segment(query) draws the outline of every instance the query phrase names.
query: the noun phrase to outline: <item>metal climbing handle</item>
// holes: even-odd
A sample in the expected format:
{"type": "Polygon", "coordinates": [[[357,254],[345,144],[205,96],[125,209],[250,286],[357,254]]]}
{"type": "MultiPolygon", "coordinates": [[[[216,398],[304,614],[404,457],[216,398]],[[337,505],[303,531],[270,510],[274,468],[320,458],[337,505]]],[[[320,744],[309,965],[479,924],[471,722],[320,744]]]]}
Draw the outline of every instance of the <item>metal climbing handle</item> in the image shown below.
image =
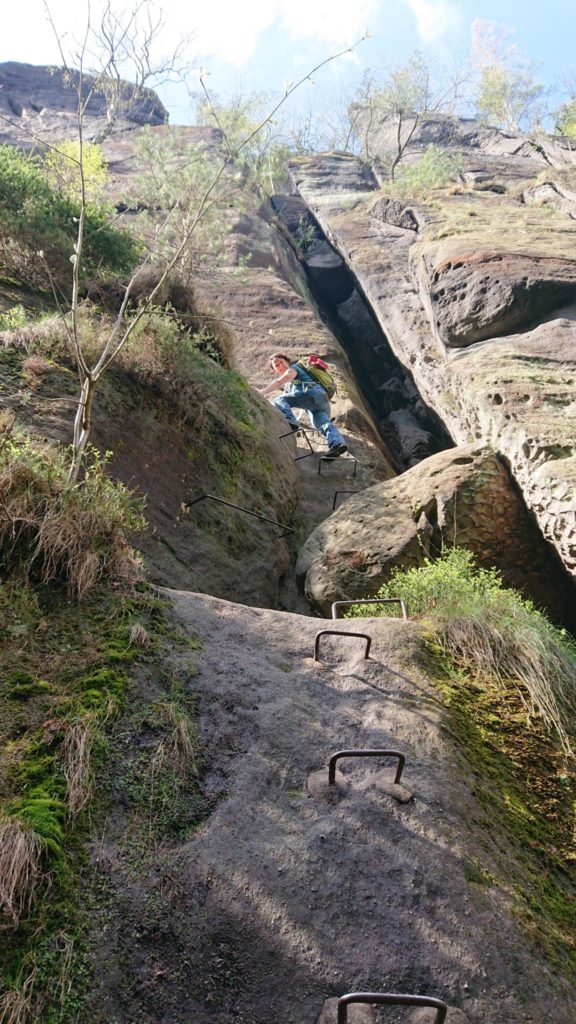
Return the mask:
{"type": "Polygon", "coordinates": [[[331,785],[335,784],[336,763],[340,758],[359,757],[368,757],[383,756],[394,757],[398,759],[398,764],[394,780],[394,784],[399,784],[405,764],[405,755],[399,751],[379,749],[351,749],[337,752],[330,757],[328,768],[328,784],[331,785]]]}
{"type": "Polygon", "coordinates": [[[407,603],[402,599],[398,598],[389,598],[387,599],[367,599],[343,600],[334,602],[331,606],[331,611],[332,619],[338,619],[337,611],[340,607],[345,606],[373,604],[384,604],[395,603],[400,604],[404,621],[408,619],[407,603]]]}
{"type": "Polygon", "coordinates": [[[364,639],[366,643],[364,658],[368,658],[371,645],[371,637],[366,634],[357,632],[349,632],[334,630],[322,630],[317,633],[315,638],[314,655],[314,660],[319,662],[319,652],[320,640],[322,636],[331,635],[349,637],[354,637],[364,639]]]}
{"type": "Polygon", "coordinates": [[[405,994],[358,992],[347,994],[339,998],[337,1006],[337,1024],[347,1024],[347,1009],[350,1004],[357,1003],[384,1005],[430,1007],[436,1010],[436,1024],[444,1024],[448,1008],[446,1003],[439,999],[433,997],[405,994]]]}
{"type": "Polygon", "coordinates": [[[190,501],[185,502],[186,509],[190,509],[194,505],[200,502],[208,499],[240,511],[256,518],[262,521],[270,523],[286,531],[279,536],[284,537],[294,532],[293,528],[284,524],[278,522],[260,514],[211,494],[205,493],[190,501]]]}

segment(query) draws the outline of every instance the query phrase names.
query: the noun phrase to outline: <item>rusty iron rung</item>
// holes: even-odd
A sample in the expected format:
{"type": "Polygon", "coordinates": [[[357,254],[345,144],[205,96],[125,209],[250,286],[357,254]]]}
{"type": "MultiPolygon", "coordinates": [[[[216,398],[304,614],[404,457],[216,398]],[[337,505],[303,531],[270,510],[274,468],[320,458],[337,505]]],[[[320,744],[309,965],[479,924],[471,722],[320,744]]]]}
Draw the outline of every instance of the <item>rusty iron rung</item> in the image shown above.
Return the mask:
{"type": "Polygon", "coordinates": [[[399,784],[405,764],[406,759],[404,754],[398,751],[381,749],[351,749],[338,751],[330,757],[328,768],[328,785],[335,785],[336,762],[340,759],[352,757],[359,758],[380,756],[393,757],[398,758],[398,764],[394,780],[394,784],[399,784]]]}
{"type": "Polygon", "coordinates": [[[333,602],[331,609],[332,619],[338,619],[337,608],[344,606],[360,605],[373,604],[385,604],[396,603],[400,604],[402,611],[403,619],[408,621],[408,611],[406,602],[402,599],[398,598],[389,598],[385,599],[370,598],[366,599],[344,600],[333,602]]]}
{"type": "Polygon", "coordinates": [[[347,1009],[350,1004],[359,1003],[378,1005],[388,1005],[429,1007],[436,1010],[436,1024],[444,1024],[447,1015],[448,1007],[444,1001],[434,997],[406,994],[384,993],[357,992],[346,994],[338,999],[337,1010],[337,1024],[347,1024],[347,1009]]]}
{"type": "Polygon", "coordinates": [[[246,508],[230,502],[213,495],[206,493],[191,501],[184,503],[187,510],[196,504],[206,499],[210,499],[222,504],[240,511],[257,518],[262,521],[270,523],[280,528],[284,531],[280,536],[284,537],[294,532],[293,528],[278,522],[246,508]]]}
{"type": "Polygon", "coordinates": [[[338,490],[334,492],[334,497],[332,507],[333,512],[336,509],[337,497],[340,494],[353,494],[360,493],[359,491],[345,490],[338,490]]]}
{"type": "Polygon", "coordinates": [[[333,635],[347,637],[354,637],[364,639],[366,643],[364,658],[368,658],[372,640],[371,637],[364,633],[356,632],[340,631],[336,630],[326,629],[318,632],[315,637],[314,654],[314,660],[319,661],[319,655],[320,637],[327,635],[333,635]]]}

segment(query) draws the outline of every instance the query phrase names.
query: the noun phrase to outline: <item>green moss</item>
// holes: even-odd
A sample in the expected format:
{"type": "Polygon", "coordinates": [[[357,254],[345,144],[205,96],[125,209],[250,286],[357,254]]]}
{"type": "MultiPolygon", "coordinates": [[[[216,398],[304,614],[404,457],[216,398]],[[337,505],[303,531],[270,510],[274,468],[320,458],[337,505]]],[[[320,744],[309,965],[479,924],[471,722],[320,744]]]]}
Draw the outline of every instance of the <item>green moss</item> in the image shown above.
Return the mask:
{"type": "Polygon", "coordinates": [[[562,782],[564,761],[555,751],[550,740],[536,723],[529,721],[515,691],[487,679],[478,684],[456,669],[431,638],[427,638],[428,665],[447,704],[449,728],[464,751],[475,777],[474,795],[491,819],[493,830],[504,835],[515,849],[517,870],[509,861],[495,863],[493,875],[477,865],[464,864],[464,869],[470,881],[476,884],[500,884],[513,894],[518,918],[546,956],[561,970],[576,977],[576,910],[573,897],[574,881],[566,875],[572,843],[573,811],[570,796],[576,789],[576,780],[562,782]]]}
{"type": "Polygon", "coordinates": [[[41,839],[50,868],[61,868],[65,859],[64,848],[64,824],[66,816],[66,806],[64,802],[56,797],[46,795],[42,788],[31,790],[30,796],[11,801],[5,806],[6,813],[10,816],[15,816],[41,839]]]}
{"type": "Polygon", "coordinates": [[[489,872],[480,864],[466,860],[463,865],[464,873],[467,880],[470,884],[482,887],[489,887],[495,884],[496,880],[493,874],[489,872]]]}
{"type": "Polygon", "coordinates": [[[166,607],[145,588],[133,599],[124,602],[104,589],[81,607],[70,601],[64,591],[54,587],[34,588],[28,583],[14,580],[0,583],[0,753],[7,768],[0,797],[0,811],[17,818],[40,839],[42,846],[42,867],[50,883],[38,885],[34,906],[2,945],[0,956],[0,981],[5,988],[19,986],[32,970],[36,975],[35,991],[44,1003],[41,1021],[59,1023],[78,1020],[79,995],[85,972],[85,957],[78,945],[79,916],[77,890],[90,822],[85,812],[71,820],[67,804],[67,783],[63,773],[62,742],[67,726],[86,717],[96,725],[93,762],[102,769],[106,741],[101,732],[112,724],[111,712],[117,713],[124,703],[129,681],[129,667],[136,657],[148,656],[129,644],[131,624],[138,620],[153,637],[166,607]],[[59,974],[51,975],[51,965],[58,961],[62,968],[63,942],[72,942],[70,985],[66,979],[64,1003],[60,1008],[59,974]],[[17,702],[10,698],[21,689],[27,698],[17,702]]]}
{"type": "Polygon", "coordinates": [[[36,679],[31,673],[21,670],[17,670],[7,674],[6,683],[9,691],[8,695],[12,699],[23,701],[29,700],[31,697],[51,692],[50,684],[43,680],[36,679]]]}

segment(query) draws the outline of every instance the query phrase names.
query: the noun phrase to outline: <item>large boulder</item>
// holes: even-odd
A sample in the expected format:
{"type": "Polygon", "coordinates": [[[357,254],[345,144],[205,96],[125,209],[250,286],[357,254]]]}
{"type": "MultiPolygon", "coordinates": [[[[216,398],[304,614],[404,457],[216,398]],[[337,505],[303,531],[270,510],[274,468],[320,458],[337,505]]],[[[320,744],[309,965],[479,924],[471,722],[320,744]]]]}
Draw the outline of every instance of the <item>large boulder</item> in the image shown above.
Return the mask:
{"type": "Polygon", "coordinates": [[[476,554],[479,565],[500,567],[506,582],[549,608],[559,621],[565,620],[565,605],[571,586],[560,574],[551,554],[542,543],[516,489],[511,484],[507,471],[493,451],[476,444],[436,454],[398,477],[376,485],[350,498],[310,535],[300,554],[296,571],[304,585],[306,596],[326,616],[333,601],[373,596],[395,567],[408,568],[421,565],[426,557],[435,555],[452,546],[465,546],[476,554]]]}

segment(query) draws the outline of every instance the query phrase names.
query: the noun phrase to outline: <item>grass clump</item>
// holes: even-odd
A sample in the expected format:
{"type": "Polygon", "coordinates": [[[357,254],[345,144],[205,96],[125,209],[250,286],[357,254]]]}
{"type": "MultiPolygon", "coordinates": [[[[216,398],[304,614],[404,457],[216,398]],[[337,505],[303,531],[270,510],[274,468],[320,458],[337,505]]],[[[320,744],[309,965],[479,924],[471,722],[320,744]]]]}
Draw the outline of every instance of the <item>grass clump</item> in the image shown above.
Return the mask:
{"type": "MultiPolygon", "coordinates": [[[[572,870],[574,863],[574,817],[576,778],[571,748],[576,687],[576,649],[573,641],[518,594],[503,587],[498,571],[477,569],[471,552],[456,547],[437,559],[407,571],[397,570],[376,596],[404,598],[411,617],[421,620],[426,651],[426,669],[442,694],[447,710],[446,725],[465,753],[477,802],[486,810],[494,834],[506,839],[506,853],[496,862],[491,851],[490,883],[498,881],[513,898],[515,911],[536,945],[558,968],[572,975],[576,969],[576,952],[572,870]]],[[[363,605],[352,608],[352,615],[382,615],[381,605],[363,605]]]]}
{"type": "Polygon", "coordinates": [[[197,695],[189,686],[189,679],[196,670],[186,661],[176,673],[186,679],[168,677],[162,680],[164,690],[155,701],[140,706],[124,717],[112,741],[111,754],[114,784],[124,787],[126,804],[130,809],[131,824],[127,836],[126,851],[130,859],[134,854],[139,858],[154,852],[158,846],[189,838],[194,833],[205,814],[206,803],[199,786],[200,748],[197,719],[197,695]],[[135,747],[139,752],[137,758],[133,754],[135,747]]]}
{"type": "Polygon", "coordinates": [[[13,926],[17,926],[22,912],[31,906],[41,872],[42,841],[32,828],[26,826],[24,822],[13,816],[5,816],[0,822],[0,910],[11,919],[13,926]]]}
{"type": "MultiPolygon", "coordinates": [[[[458,667],[473,675],[514,682],[529,714],[539,713],[549,729],[555,731],[565,752],[570,752],[576,702],[576,645],[566,632],[557,628],[530,602],[513,590],[505,588],[497,569],[477,569],[472,553],[462,548],[453,548],[436,561],[426,560],[423,566],[405,571],[395,569],[390,580],[379,589],[377,597],[401,597],[407,602],[410,615],[425,621],[435,646],[458,667]]],[[[382,613],[378,605],[352,608],[351,615],[377,615],[382,613]]]]}
{"type": "Polygon", "coordinates": [[[145,521],[135,499],[123,485],[113,482],[105,473],[105,460],[96,451],[92,451],[92,461],[82,480],[72,487],[66,485],[67,464],[64,451],[20,433],[6,433],[0,444],[0,496],[3,512],[0,522],[0,569],[6,575],[17,572],[43,584],[53,581],[65,582],[70,593],[82,600],[104,576],[112,583],[131,586],[140,579],[140,563],[126,540],[126,534],[145,528],[145,521]]]}

